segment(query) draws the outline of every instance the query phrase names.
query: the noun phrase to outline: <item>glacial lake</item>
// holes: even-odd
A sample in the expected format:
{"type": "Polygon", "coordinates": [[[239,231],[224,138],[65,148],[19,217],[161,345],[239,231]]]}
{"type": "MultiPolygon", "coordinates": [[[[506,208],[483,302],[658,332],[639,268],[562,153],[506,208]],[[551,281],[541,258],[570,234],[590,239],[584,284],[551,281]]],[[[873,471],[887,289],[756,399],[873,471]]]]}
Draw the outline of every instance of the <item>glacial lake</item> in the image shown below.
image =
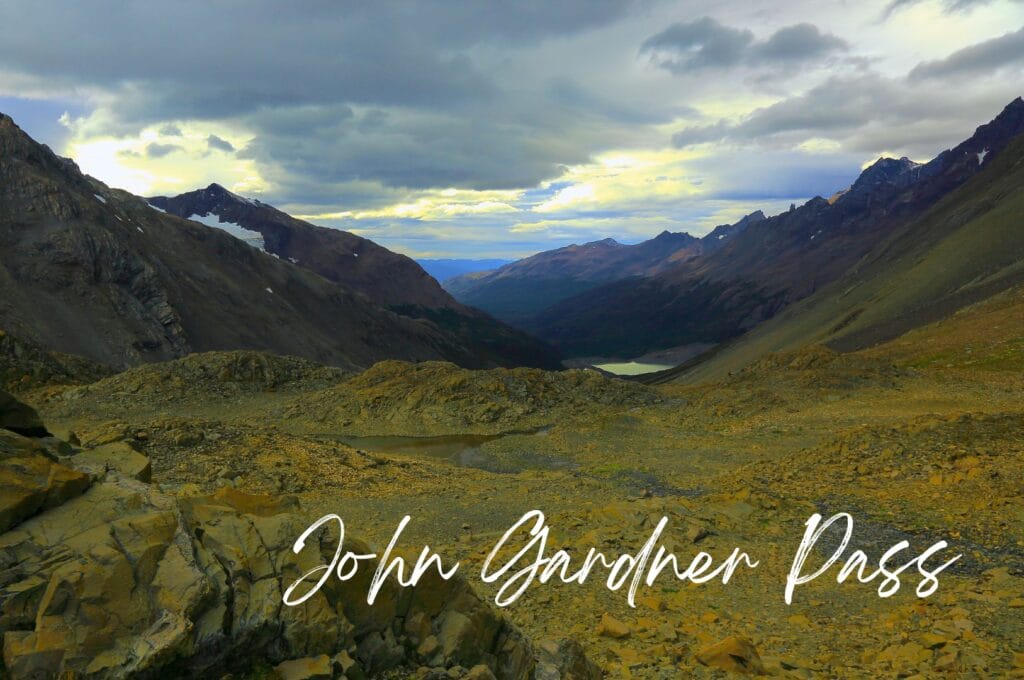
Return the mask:
{"type": "Polygon", "coordinates": [[[629,362],[595,364],[596,368],[618,375],[626,375],[631,376],[644,374],[668,369],[674,366],[670,364],[641,363],[633,361],[629,362]]]}

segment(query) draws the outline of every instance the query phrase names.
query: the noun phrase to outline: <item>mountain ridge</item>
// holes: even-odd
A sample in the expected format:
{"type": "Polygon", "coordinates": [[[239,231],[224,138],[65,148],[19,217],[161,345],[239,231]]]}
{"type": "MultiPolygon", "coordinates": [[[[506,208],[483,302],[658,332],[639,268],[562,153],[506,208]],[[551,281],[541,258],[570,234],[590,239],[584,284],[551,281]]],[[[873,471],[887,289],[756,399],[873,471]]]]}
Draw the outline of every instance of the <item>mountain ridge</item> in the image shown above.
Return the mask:
{"type": "Polygon", "coordinates": [[[550,305],[608,282],[657,273],[673,265],[716,250],[724,245],[727,240],[764,216],[761,211],[755,211],[733,225],[720,225],[704,237],[695,237],[686,232],[663,231],[651,239],[635,244],[623,244],[611,238],[544,251],[488,272],[477,272],[448,280],[444,286],[460,301],[484,309],[509,322],[520,322],[550,305]]]}
{"type": "Polygon", "coordinates": [[[1012,139],[1024,131],[1024,101],[1017,97],[991,121],[978,127],[971,137],[920,166],[900,161],[875,163],[862,173],[860,186],[832,200],[815,197],[802,206],[755,223],[708,256],[693,259],[654,276],[606,284],[560,302],[522,324],[525,329],[559,347],[570,356],[602,355],[628,357],[659,349],[695,343],[720,343],[735,338],[842,275],[886,236],[916,218],[995,159],[1012,139]],[[888,182],[877,181],[888,175],[888,182]]]}
{"type": "Polygon", "coordinates": [[[854,352],[892,341],[917,328],[938,323],[961,310],[990,299],[1014,287],[1024,286],[1024,233],[1020,231],[1019,217],[1024,211],[1024,136],[1017,136],[1006,152],[995,157],[990,165],[941,200],[917,220],[879,244],[843,276],[692,367],[670,371],[657,379],[688,382],[716,379],[739,370],[766,354],[789,351],[819,343],[839,352],[854,352]]]}
{"type": "Polygon", "coordinates": [[[477,323],[474,318],[430,320],[403,315],[379,305],[364,294],[328,280],[318,274],[262,252],[220,230],[158,211],[139,197],[109,187],[81,173],[77,165],[31,139],[6,114],[0,120],[0,285],[6,293],[0,304],[0,328],[51,350],[77,355],[118,368],[210,350],[251,349],[298,356],[350,369],[390,358],[413,360],[445,359],[471,368],[517,363],[557,368],[557,357],[534,340],[515,343],[526,335],[497,333],[470,347],[452,325],[477,323]],[[528,362],[510,362],[506,339],[528,362]]]}
{"type": "Polygon", "coordinates": [[[467,354],[478,354],[482,365],[560,367],[559,359],[553,350],[525,333],[457,301],[413,259],[391,251],[370,240],[342,230],[318,226],[293,217],[269,204],[234,194],[217,183],[173,197],[153,197],[145,199],[152,205],[171,214],[188,219],[198,219],[209,226],[258,235],[266,252],[366,296],[390,311],[435,325],[465,347],[467,354]]]}

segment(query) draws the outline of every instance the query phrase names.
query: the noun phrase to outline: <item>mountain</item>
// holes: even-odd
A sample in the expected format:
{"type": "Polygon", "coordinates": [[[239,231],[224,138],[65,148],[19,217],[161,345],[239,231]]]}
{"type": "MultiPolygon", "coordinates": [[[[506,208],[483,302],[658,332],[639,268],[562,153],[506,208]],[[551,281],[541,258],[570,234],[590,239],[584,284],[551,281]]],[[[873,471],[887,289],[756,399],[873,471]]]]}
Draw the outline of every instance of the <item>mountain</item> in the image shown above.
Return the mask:
{"type": "MultiPolygon", "coordinates": [[[[1024,134],[990,160],[986,158],[981,171],[922,215],[874,246],[862,260],[844,275],[694,366],[668,372],[661,380],[697,380],[719,378],[741,369],[768,353],[789,351],[817,343],[845,353],[900,339],[909,332],[934,323],[929,344],[942,344],[943,329],[962,339],[968,332],[980,345],[1002,333],[998,326],[974,325],[951,317],[966,308],[981,305],[989,307],[1008,290],[1019,291],[1007,300],[1020,314],[1020,298],[1024,288],[1024,232],[1021,228],[1021,217],[1024,213],[1024,134]]],[[[1019,339],[1004,344],[1005,353],[1019,352],[1019,339]]],[[[965,354],[946,358],[959,364],[970,356],[969,342],[965,354]]]]}
{"type": "Polygon", "coordinates": [[[552,349],[480,311],[459,303],[411,258],[391,251],[369,240],[345,231],[317,226],[295,218],[265,203],[241,197],[215,183],[206,188],[171,197],[158,196],[147,199],[151,205],[168,213],[226,231],[255,247],[365,295],[373,301],[406,317],[428,321],[448,334],[482,365],[560,367],[559,359],[552,349]]]}
{"type": "Polygon", "coordinates": [[[420,258],[416,260],[424,270],[443,285],[447,280],[461,275],[492,270],[510,263],[513,260],[495,259],[420,258]]]}
{"type": "Polygon", "coordinates": [[[972,137],[922,166],[907,160],[881,159],[864,171],[853,187],[828,200],[817,196],[800,207],[754,223],[713,253],[690,260],[652,276],[607,284],[556,304],[521,325],[571,355],[637,356],[656,349],[699,343],[721,343],[735,338],[842,276],[877,246],[916,221],[941,200],[997,160],[1009,143],[1024,131],[1024,102],[1019,98],[1007,106],[993,121],[978,128],[972,137]]]}
{"type": "MultiPolygon", "coordinates": [[[[52,351],[74,354],[118,368],[202,351],[220,349],[254,349],[299,356],[347,368],[362,367],[387,358],[416,360],[445,359],[470,367],[521,364],[551,366],[558,359],[544,346],[472,310],[466,313],[448,297],[424,272],[406,307],[424,312],[417,318],[391,310],[369,295],[258,249],[220,229],[161,212],[138,197],[109,187],[81,173],[72,161],[61,158],[23,133],[8,116],[0,116],[0,328],[52,351]],[[434,299],[439,306],[431,309],[414,303],[434,299]]],[[[380,262],[405,262],[407,272],[422,271],[410,260],[375,252],[367,243],[352,243],[380,262]]]]}
{"type": "Polygon", "coordinates": [[[393,252],[369,240],[344,231],[316,226],[295,218],[265,203],[241,197],[214,183],[207,187],[172,197],[156,196],[147,199],[150,204],[174,215],[223,229],[248,241],[267,252],[317,273],[326,278],[363,293],[376,302],[386,305],[405,304],[418,304],[430,307],[447,307],[456,302],[411,258],[393,252]]]}
{"type": "Polygon", "coordinates": [[[686,233],[663,232],[654,238],[634,245],[624,245],[610,238],[581,245],[573,245],[537,254],[490,271],[469,274],[446,281],[445,286],[458,300],[489,312],[511,323],[520,323],[556,303],[611,281],[656,274],[677,264],[721,248],[731,237],[765,216],[759,211],[732,225],[722,225],[701,239],[686,233]]]}

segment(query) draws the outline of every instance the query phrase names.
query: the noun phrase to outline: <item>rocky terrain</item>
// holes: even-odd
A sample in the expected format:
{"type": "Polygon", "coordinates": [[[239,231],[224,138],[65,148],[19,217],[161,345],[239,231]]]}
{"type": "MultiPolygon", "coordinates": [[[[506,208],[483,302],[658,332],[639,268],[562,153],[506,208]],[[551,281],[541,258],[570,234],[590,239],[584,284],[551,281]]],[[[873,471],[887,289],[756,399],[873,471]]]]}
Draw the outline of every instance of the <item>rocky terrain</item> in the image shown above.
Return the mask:
{"type": "MultiPolygon", "coordinates": [[[[3,672],[13,678],[202,676],[235,669],[284,678],[363,677],[416,669],[419,677],[457,678],[600,677],[574,641],[544,641],[535,649],[517,629],[491,610],[462,578],[427,577],[415,588],[401,588],[391,580],[371,607],[364,597],[371,573],[321,589],[296,607],[282,605],[284,590],[312,568],[328,562],[338,538],[321,534],[312,548],[291,555],[291,545],[307,525],[294,495],[254,495],[226,486],[209,495],[168,494],[151,484],[148,461],[125,443],[78,448],[48,435],[34,411],[0,392],[0,570],[0,628],[3,632],[3,672]]],[[[346,535],[346,548],[368,554],[370,547],[346,535]]]]}
{"type": "Polygon", "coordinates": [[[817,344],[762,357],[716,381],[645,385],[602,377],[594,371],[466,370],[450,364],[386,362],[354,374],[305,361],[249,352],[200,354],[100,378],[26,383],[18,395],[41,412],[17,411],[23,434],[4,434],[6,488],[5,533],[1,533],[6,672],[14,679],[60,663],[110,676],[151,663],[179,674],[217,668],[239,677],[377,676],[389,667],[394,677],[526,677],[531,663],[536,677],[591,677],[587,658],[612,678],[722,677],[727,672],[785,677],[1010,677],[1023,674],[1024,561],[1022,353],[1024,289],[1017,287],[882,344],[846,353],[817,344]],[[697,587],[665,579],[639,590],[635,609],[597,575],[585,584],[536,584],[498,616],[490,607],[497,586],[479,580],[480,566],[497,539],[524,511],[543,509],[552,528],[550,545],[580,556],[593,545],[611,555],[638,550],[662,515],[669,518],[664,542],[684,560],[701,549],[719,560],[737,545],[762,560],[758,569],[697,587]],[[412,516],[399,548],[413,550],[424,544],[462,564],[458,598],[426,582],[414,591],[438,598],[425,624],[402,607],[417,594],[373,610],[333,592],[306,614],[276,612],[281,579],[257,576],[302,569],[286,549],[301,525],[334,511],[376,551],[385,546],[402,516],[412,516]],[[889,546],[906,539],[916,553],[940,539],[963,555],[932,596],[919,600],[909,578],[894,597],[879,599],[876,584],[838,583],[829,575],[800,588],[791,606],[781,597],[787,569],[809,514],[842,511],[856,518],[852,545],[876,560],[889,546]],[[148,586],[126,593],[101,575],[117,573],[148,586]],[[115,619],[86,612],[125,611],[115,619]]]}
{"type": "MultiPolygon", "coordinates": [[[[352,288],[371,274],[331,268],[357,252],[391,261],[366,243],[331,237],[309,269],[203,224],[160,212],[140,199],[95,182],[0,118],[0,325],[0,633],[4,639],[0,678],[96,677],[547,679],[722,677],[728,674],[803,677],[1024,677],[1024,369],[1024,291],[1020,224],[1024,105],[1019,99],[965,143],[927,164],[881,159],[846,192],[746,225],[716,249],[647,278],[631,280],[602,318],[640,344],[701,339],[718,347],[673,369],[626,382],[595,371],[496,367],[526,353],[544,367],[554,355],[530,341],[508,349],[506,329],[429,287],[403,299],[401,289],[378,291],[378,300],[352,288]],[[738,547],[758,561],[725,583],[663,578],[640,584],[632,607],[623,588],[608,588],[602,565],[583,583],[532,583],[515,602],[499,602],[502,587],[480,573],[497,540],[526,512],[540,509],[550,527],[544,554],[563,549],[574,564],[593,548],[612,558],[638,552],[664,518],[663,546],[681,559],[720,561],[738,547]],[[379,554],[408,515],[396,552],[411,558],[425,545],[462,567],[451,581],[431,576],[410,589],[389,580],[375,606],[365,604],[369,570],[345,584],[331,582],[300,607],[282,606],[287,586],[334,554],[336,537],[321,531],[297,554],[291,547],[306,525],[330,512],[345,518],[348,547],[379,554]],[[854,518],[848,554],[861,550],[868,565],[843,583],[834,570],[784,598],[785,578],[809,516],[841,512],[854,518]],[[901,571],[899,591],[882,598],[872,565],[903,540],[914,555],[941,540],[959,556],[930,597],[917,597],[915,569],[901,571]],[[672,304],[647,309],[634,299],[655,286],[672,304]]],[[[288,235],[329,237],[270,208],[209,188],[204,214],[244,221],[284,254],[288,235]]],[[[819,564],[842,544],[834,530],[807,557],[819,564]]],[[[516,534],[494,557],[504,561],[532,552],[516,534]]],[[[573,335],[577,347],[604,347],[609,335],[573,335]]],[[[413,265],[393,260],[407,284],[419,275],[413,265]]],[[[567,315],[557,327],[568,333],[579,318],[567,315]]]]}

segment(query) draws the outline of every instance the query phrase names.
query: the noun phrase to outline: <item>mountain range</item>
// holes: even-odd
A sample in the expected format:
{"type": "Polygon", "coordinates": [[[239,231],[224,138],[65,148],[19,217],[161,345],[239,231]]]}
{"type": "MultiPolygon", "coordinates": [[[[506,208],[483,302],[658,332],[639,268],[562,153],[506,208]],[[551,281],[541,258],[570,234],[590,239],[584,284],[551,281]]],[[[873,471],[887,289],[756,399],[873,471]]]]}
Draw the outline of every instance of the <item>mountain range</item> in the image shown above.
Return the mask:
{"type": "Polygon", "coordinates": [[[839,350],[857,349],[892,337],[1019,283],[1024,260],[1019,223],[1024,102],[1019,97],[962,143],[926,163],[880,157],[847,189],[767,218],[760,210],[701,237],[666,231],[645,242],[627,246],[610,239],[548,251],[490,270],[453,277],[443,287],[413,260],[351,233],[312,225],[259,201],[241,197],[216,184],[177,196],[142,198],[106,186],[24,134],[9,117],[0,115],[0,329],[42,350],[78,356],[116,369],[208,350],[252,349],[299,356],[357,371],[383,359],[447,360],[469,368],[521,365],[557,369],[562,357],[636,357],[658,351],[714,347],[710,352],[652,380],[709,377],[733,370],[762,354],[822,341],[839,350]]]}
{"type": "Polygon", "coordinates": [[[178,197],[146,200],[100,183],[22,132],[11,118],[0,114],[0,287],[0,328],[48,349],[81,356],[117,368],[214,349],[255,349],[300,356],[347,368],[361,368],[386,358],[414,360],[444,359],[469,367],[527,365],[558,368],[558,356],[548,347],[478,311],[458,303],[413,261],[352,234],[308,225],[264,204],[240,198],[216,185],[178,197]]]}
{"type": "Polygon", "coordinates": [[[731,225],[721,225],[701,239],[686,233],[663,232],[654,238],[637,244],[622,244],[611,238],[547,251],[510,263],[493,270],[466,274],[444,281],[445,288],[461,301],[484,310],[511,323],[523,322],[551,305],[607,283],[624,279],[656,275],[690,259],[716,251],[733,236],[765,217],[760,210],[731,225]]]}
{"type": "MultiPolygon", "coordinates": [[[[854,352],[901,338],[916,330],[936,323],[938,328],[956,328],[949,318],[968,308],[1024,286],[1024,135],[1019,135],[997,154],[985,157],[982,169],[915,219],[889,234],[843,275],[746,334],[695,361],[651,377],[653,382],[715,380],[740,370],[768,354],[791,351],[811,345],[823,345],[840,352],[854,352]]],[[[972,333],[981,338],[1002,332],[997,328],[975,328],[972,333]]]]}
{"type": "MultiPolygon", "coordinates": [[[[668,348],[728,343],[776,316],[784,309],[839,280],[847,281],[872,263],[895,287],[926,249],[941,246],[955,225],[968,225],[967,217],[1005,208],[1006,192],[989,193],[981,177],[995,183],[1021,153],[1014,139],[1024,132],[1024,102],[1019,97],[962,143],[922,165],[907,159],[881,158],[865,169],[852,186],[828,199],[818,197],[773,217],[753,214],[718,247],[659,260],[646,272],[621,264],[619,253],[651,248],[668,234],[632,247],[602,242],[542,253],[486,274],[447,283],[457,298],[476,304],[557,346],[567,356],[633,357],[668,348]],[[606,272],[605,263],[622,274],[600,285],[582,284],[576,292],[564,281],[579,282],[582,277],[555,279],[541,263],[555,263],[551,270],[606,272]],[[898,245],[908,254],[901,258],[890,255],[898,245]]],[[[960,233],[978,253],[972,272],[991,287],[1009,285],[1009,279],[990,280],[988,267],[1005,256],[1019,262],[1020,229],[1003,234],[1003,241],[987,241],[980,230],[960,233]]],[[[919,299],[904,301],[902,309],[923,308],[942,298],[947,311],[956,307],[950,290],[919,289],[919,299]]],[[[873,319],[869,306],[857,313],[873,319]]]]}

